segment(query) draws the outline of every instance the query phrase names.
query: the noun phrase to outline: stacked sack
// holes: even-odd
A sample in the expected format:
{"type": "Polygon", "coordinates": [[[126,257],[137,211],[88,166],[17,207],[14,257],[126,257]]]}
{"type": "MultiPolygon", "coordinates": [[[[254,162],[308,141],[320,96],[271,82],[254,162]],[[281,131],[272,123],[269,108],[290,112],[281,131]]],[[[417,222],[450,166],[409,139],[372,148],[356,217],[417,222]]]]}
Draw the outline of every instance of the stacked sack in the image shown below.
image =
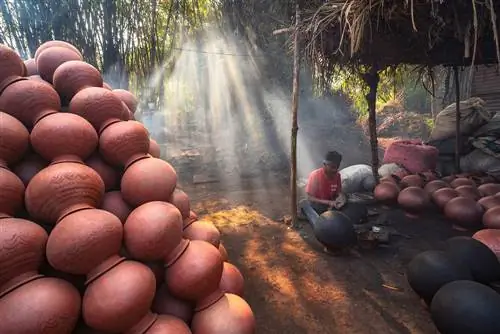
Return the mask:
{"type": "Polygon", "coordinates": [[[50,41],[39,46],[33,60],[23,62],[13,50],[0,44],[0,325],[2,333],[215,333],[254,333],[255,321],[250,306],[240,297],[243,293],[243,278],[237,268],[227,262],[227,254],[220,242],[220,233],[211,222],[199,220],[190,209],[188,196],[177,188],[177,175],[171,165],[159,158],[158,145],[150,139],[147,129],[133,117],[138,102],[129,91],[113,89],[104,82],[98,70],[82,60],[82,54],[73,46],[63,41],[50,41]]]}

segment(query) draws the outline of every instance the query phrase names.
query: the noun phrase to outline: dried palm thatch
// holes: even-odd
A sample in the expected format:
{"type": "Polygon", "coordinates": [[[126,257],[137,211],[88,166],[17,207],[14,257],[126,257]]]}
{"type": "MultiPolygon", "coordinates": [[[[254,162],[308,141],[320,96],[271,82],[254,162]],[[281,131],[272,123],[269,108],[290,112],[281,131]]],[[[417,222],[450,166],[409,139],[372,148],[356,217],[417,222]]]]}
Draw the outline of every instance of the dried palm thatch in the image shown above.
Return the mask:
{"type": "Polygon", "coordinates": [[[332,0],[325,1],[315,0],[306,2],[298,30],[305,47],[305,56],[320,77],[327,78],[336,70],[349,68],[362,73],[368,66],[382,69],[403,64],[421,65],[425,66],[448,65],[461,66],[473,64],[491,64],[500,62],[500,55],[498,35],[499,22],[496,13],[500,13],[500,1],[494,0],[332,0]]]}

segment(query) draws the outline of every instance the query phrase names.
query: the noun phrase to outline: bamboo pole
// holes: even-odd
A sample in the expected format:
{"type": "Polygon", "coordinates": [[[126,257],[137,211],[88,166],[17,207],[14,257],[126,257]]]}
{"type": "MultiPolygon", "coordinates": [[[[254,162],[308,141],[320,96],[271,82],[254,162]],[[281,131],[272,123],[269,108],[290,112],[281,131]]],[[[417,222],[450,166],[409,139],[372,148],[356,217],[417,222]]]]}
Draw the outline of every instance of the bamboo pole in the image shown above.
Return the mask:
{"type": "Polygon", "coordinates": [[[292,118],[291,141],[291,177],[290,181],[291,195],[291,207],[292,225],[296,226],[297,222],[298,210],[297,187],[297,144],[298,122],[297,116],[298,112],[299,92],[299,71],[300,67],[299,44],[299,35],[298,28],[300,20],[299,3],[297,0],[295,7],[295,23],[294,46],[293,80],[292,105],[292,118]]]}
{"type": "Polygon", "coordinates": [[[377,91],[379,80],[379,75],[376,67],[372,66],[369,72],[364,75],[364,82],[369,86],[369,91],[366,98],[368,104],[369,120],[368,118],[370,141],[372,160],[372,172],[377,184],[379,181],[379,177],[378,170],[379,166],[378,149],[377,127],[376,122],[376,101],[377,91]]]}
{"type": "Polygon", "coordinates": [[[456,173],[460,173],[460,167],[461,145],[461,126],[460,97],[460,88],[459,71],[457,66],[453,66],[454,74],[454,80],[456,100],[456,125],[455,132],[456,130],[455,151],[455,169],[456,173]]]}

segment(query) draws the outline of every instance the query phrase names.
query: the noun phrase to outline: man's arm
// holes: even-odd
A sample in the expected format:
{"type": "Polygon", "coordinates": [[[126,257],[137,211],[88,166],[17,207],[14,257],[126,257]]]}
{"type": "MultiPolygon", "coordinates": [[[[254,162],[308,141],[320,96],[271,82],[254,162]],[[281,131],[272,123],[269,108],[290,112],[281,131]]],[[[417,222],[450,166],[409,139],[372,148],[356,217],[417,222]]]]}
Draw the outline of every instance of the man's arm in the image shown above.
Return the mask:
{"type": "Polygon", "coordinates": [[[307,199],[312,202],[320,203],[321,204],[331,206],[333,205],[333,202],[329,200],[324,200],[317,198],[313,196],[308,193],[307,195],[307,199]]]}
{"type": "Polygon", "coordinates": [[[311,174],[309,177],[306,187],[307,200],[311,202],[313,202],[325,205],[332,206],[333,202],[329,200],[324,200],[319,198],[315,196],[314,195],[318,193],[319,184],[317,183],[319,182],[315,174],[311,174]]]}

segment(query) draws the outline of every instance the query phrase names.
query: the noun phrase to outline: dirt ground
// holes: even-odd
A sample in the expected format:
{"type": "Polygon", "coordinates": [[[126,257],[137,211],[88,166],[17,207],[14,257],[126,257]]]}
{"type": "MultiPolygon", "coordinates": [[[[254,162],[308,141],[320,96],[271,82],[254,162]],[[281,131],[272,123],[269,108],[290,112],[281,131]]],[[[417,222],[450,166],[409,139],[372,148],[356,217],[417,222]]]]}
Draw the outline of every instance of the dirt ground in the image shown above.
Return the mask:
{"type": "Polygon", "coordinates": [[[385,223],[404,236],[392,239],[388,247],[358,251],[348,256],[333,256],[323,253],[309,226],[293,229],[278,220],[289,211],[288,186],[277,177],[263,187],[251,181],[232,185],[211,184],[184,188],[191,198],[193,208],[199,215],[205,215],[217,225],[223,234],[223,242],[229,253],[230,261],[239,267],[246,280],[245,297],[255,313],[257,324],[257,333],[269,334],[274,333],[323,333],[362,334],[377,333],[437,333],[428,313],[407,283],[405,276],[406,264],[418,253],[425,250],[440,248],[443,241],[456,234],[447,223],[435,218],[410,219],[397,211],[389,211],[383,215],[385,223]]]}

